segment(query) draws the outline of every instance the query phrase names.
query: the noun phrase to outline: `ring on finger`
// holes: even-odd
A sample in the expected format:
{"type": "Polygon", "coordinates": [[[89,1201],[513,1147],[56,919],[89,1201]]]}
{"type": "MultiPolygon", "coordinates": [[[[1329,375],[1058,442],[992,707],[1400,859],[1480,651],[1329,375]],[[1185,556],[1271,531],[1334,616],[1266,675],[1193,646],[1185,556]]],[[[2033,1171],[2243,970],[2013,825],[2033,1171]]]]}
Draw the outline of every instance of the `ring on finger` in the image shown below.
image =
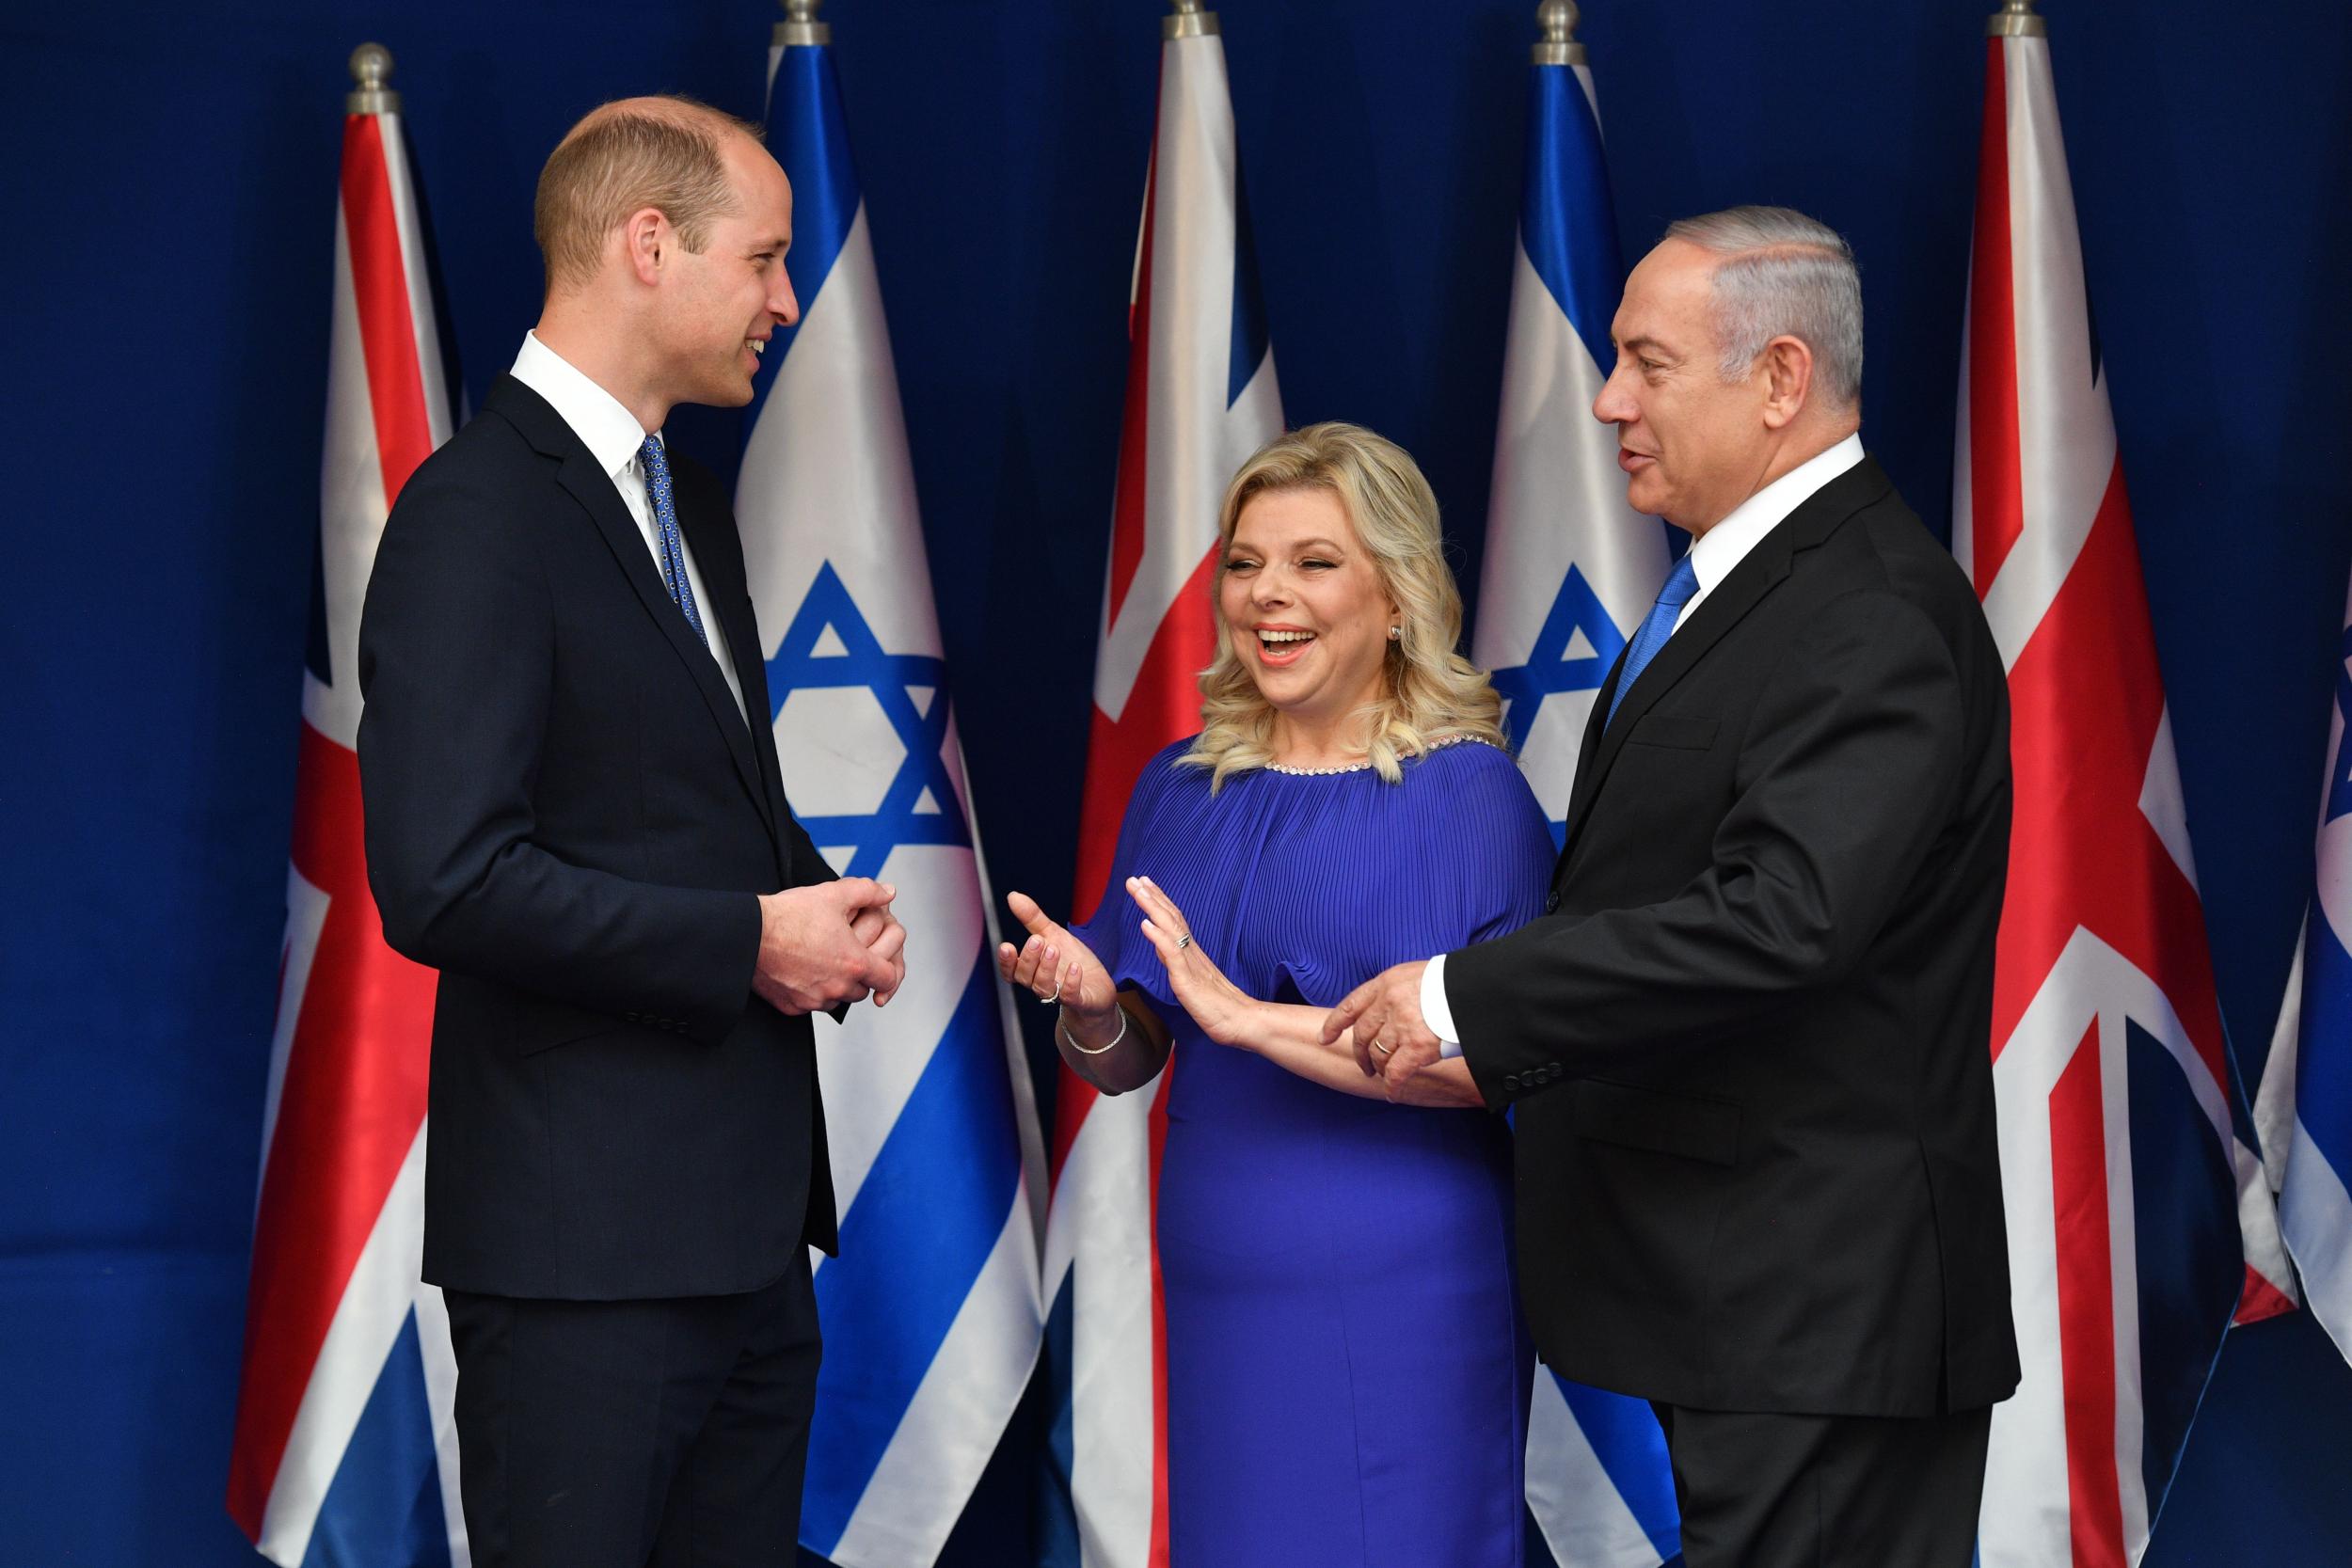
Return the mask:
{"type": "Polygon", "coordinates": [[[1375,1038],[1371,1044],[1370,1049],[1385,1059],[1391,1053],[1393,1048],[1375,1038]]]}
{"type": "Polygon", "coordinates": [[[1189,932],[1180,933],[1175,945],[1180,952],[1191,946],[1193,939],[1189,932]]]}
{"type": "Polygon", "coordinates": [[[1059,1003],[1062,992],[1062,988],[1058,981],[1052,994],[1039,998],[1041,1005],[1056,1005],[1059,1003]]]}

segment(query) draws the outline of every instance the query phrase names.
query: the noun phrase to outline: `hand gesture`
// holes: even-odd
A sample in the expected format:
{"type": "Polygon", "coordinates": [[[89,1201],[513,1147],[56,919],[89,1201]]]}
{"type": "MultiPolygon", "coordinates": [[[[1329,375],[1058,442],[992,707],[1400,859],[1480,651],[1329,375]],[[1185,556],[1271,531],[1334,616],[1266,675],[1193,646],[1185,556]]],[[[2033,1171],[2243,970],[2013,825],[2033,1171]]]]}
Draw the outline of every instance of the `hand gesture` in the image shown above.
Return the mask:
{"type": "Polygon", "coordinates": [[[1018,951],[1010,942],[999,943],[997,954],[1000,976],[1029,990],[1041,1001],[1059,1003],[1079,1024],[1110,1024],[1117,1006],[1117,992],[1110,976],[1097,958],[1065,927],[1046,917],[1035,900],[1016,890],[1007,895],[1007,906],[1029,934],[1018,951]]]}
{"type": "Polygon", "coordinates": [[[1167,894],[1147,877],[1128,878],[1125,888],[1147,918],[1140,928],[1153,945],[1167,970],[1176,1000],[1209,1038],[1226,1046],[1243,1043],[1256,1001],[1232,984],[1192,939],[1187,920],[1167,894]]]}

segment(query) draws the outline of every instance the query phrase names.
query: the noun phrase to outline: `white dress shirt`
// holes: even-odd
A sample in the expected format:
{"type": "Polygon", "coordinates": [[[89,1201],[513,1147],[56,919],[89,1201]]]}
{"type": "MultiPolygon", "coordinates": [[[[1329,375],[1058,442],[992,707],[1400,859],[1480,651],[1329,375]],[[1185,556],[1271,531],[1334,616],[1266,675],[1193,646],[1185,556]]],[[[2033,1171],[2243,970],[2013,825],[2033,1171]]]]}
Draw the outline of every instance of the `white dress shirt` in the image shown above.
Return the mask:
{"type": "MultiPolygon", "coordinates": [[[[1810,458],[1761,488],[1693,541],[1688,555],[1698,586],[1677,617],[1674,630],[1678,631],[1712,590],[1776,527],[1816,492],[1857,465],[1865,454],[1857,433],[1810,458]]],[[[1444,955],[1431,958],[1422,977],[1420,998],[1424,1019],[1440,1040],[1443,1058],[1461,1055],[1460,1038],[1443,986],[1444,955]]]]}
{"type": "MultiPolygon", "coordinates": [[[[635,522],[660,575],[662,555],[639,452],[647,435],[632,413],[606,389],[528,332],[510,373],[548,402],[607,474],[635,522]]],[[[713,657],[739,710],[750,723],[742,693],[723,630],[691,551],[681,531],[680,547],[686,573],[713,657]]]]}

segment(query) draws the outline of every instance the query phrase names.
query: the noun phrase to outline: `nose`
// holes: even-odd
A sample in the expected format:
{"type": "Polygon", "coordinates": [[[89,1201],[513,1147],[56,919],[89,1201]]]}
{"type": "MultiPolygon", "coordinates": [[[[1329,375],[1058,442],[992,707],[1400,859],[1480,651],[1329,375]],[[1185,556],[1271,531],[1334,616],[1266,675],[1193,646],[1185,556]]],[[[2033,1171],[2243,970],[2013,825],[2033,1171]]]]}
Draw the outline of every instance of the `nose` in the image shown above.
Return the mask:
{"type": "Polygon", "coordinates": [[[1625,384],[1627,374],[1625,358],[1621,356],[1593,403],[1591,411],[1597,421],[1619,425],[1629,423],[1638,418],[1639,410],[1625,384]]]}
{"type": "Polygon", "coordinates": [[[780,326],[788,327],[795,325],[800,319],[801,309],[792,288],[788,272],[781,264],[775,268],[775,282],[771,291],[767,308],[780,326]]]}

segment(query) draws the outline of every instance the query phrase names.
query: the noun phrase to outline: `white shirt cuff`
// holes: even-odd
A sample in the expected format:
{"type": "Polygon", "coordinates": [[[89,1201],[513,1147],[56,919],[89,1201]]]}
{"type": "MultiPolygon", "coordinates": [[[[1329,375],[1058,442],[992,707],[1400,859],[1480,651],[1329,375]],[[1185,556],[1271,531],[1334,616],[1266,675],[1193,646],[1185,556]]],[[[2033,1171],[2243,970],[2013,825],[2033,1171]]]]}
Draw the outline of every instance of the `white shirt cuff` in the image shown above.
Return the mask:
{"type": "Polygon", "coordinates": [[[1440,1059],[1457,1058],[1462,1054],[1459,1033],[1454,1023],[1443,985],[1444,955],[1438,955],[1428,961],[1421,985],[1420,1000],[1424,1021],[1441,1042],[1440,1059]]]}

